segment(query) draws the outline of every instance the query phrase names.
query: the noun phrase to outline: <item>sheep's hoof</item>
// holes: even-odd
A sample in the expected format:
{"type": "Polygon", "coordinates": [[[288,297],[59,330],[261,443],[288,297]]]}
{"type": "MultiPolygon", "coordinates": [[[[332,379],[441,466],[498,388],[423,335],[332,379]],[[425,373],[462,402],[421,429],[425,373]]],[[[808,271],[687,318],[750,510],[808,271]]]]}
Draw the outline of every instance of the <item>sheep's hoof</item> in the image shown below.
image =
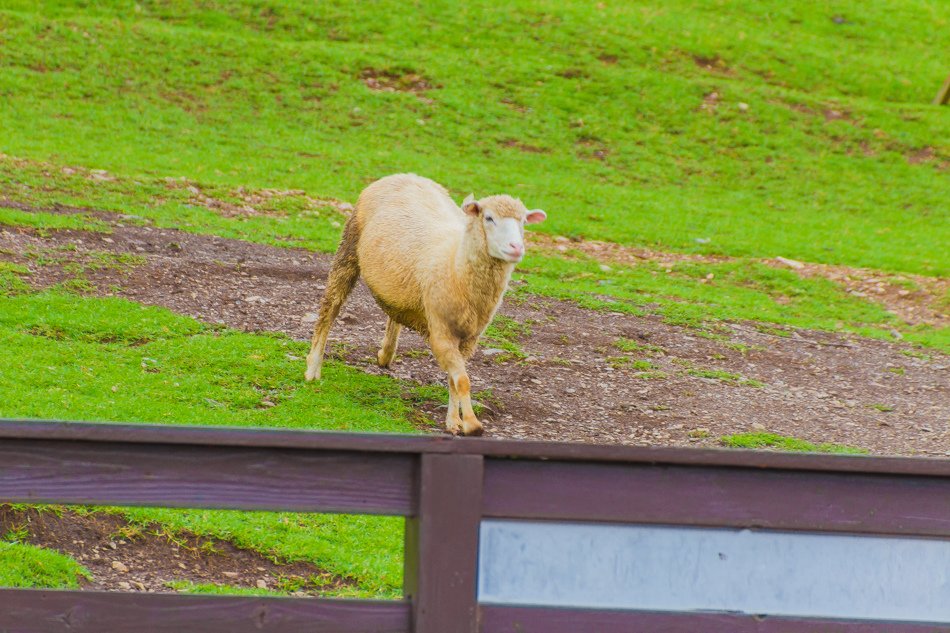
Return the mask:
{"type": "Polygon", "coordinates": [[[388,368],[393,360],[393,356],[386,357],[381,349],[377,355],[378,366],[382,368],[388,368]]]}
{"type": "Polygon", "coordinates": [[[463,420],[461,427],[461,435],[468,436],[481,436],[484,431],[483,427],[478,420],[471,421],[463,420]]]}
{"type": "Polygon", "coordinates": [[[466,436],[475,437],[482,436],[484,432],[484,428],[480,425],[472,429],[465,432],[464,435],[466,436]]]}
{"type": "Polygon", "coordinates": [[[320,379],[320,372],[319,368],[313,369],[308,368],[305,373],[305,381],[309,382],[320,379]]]}

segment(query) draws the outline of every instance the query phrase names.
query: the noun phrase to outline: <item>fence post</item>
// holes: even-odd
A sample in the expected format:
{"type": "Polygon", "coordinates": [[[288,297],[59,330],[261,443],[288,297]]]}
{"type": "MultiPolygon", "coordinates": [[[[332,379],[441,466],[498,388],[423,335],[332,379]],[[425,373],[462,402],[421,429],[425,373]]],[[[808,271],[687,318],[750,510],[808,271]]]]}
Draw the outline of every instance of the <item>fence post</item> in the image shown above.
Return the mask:
{"type": "Polygon", "coordinates": [[[406,520],[404,594],[412,603],[413,633],[478,633],[478,619],[476,578],[479,528],[481,517],[484,461],[482,455],[455,455],[423,454],[421,458],[417,515],[406,520]]]}

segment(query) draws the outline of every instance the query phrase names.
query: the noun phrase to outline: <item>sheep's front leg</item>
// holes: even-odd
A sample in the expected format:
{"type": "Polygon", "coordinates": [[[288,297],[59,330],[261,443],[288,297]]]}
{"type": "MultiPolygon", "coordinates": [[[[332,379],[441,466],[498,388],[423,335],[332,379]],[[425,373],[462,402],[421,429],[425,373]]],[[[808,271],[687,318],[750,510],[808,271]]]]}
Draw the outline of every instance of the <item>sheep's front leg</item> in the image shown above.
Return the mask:
{"type": "Polygon", "coordinates": [[[449,432],[467,435],[480,435],[483,430],[481,424],[475,415],[471,405],[470,381],[465,369],[464,359],[459,349],[459,342],[451,337],[430,333],[430,342],[434,354],[440,365],[448,374],[449,400],[449,407],[446,418],[446,428],[449,432]],[[461,417],[459,413],[460,407],[462,411],[461,417]]]}

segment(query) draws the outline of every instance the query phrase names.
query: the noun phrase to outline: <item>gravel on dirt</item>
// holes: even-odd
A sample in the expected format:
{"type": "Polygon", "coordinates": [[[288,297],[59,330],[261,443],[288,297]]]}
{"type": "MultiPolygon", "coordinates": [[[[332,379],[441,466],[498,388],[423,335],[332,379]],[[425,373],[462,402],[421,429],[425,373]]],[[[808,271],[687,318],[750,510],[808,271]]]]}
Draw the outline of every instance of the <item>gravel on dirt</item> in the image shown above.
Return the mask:
{"type": "MultiPolygon", "coordinates": [[[[158,525],[144,527],[130,524],[119,515],[103,513],[79,513],[70,510],[42,511],[32,508],[22,509],[0,504],[0,534],[24,530],[29,534],[25,542],[59,551],[72,557],[91,572],[93,581],[83,581],[81,588],[87,590],[168,592],[178,591],[171,583],[217,584],[236,587],[280,589],[283,583],[293,582],[295,587],[305,587],[312,577],[319,577],[321,592],[353,586],[349,582],[333,576],[308,563],[279,564],[256,552],[240,549],[226,541],[177,533],[173,538],[158,525]]],[[[296,589],[291,593],[311,596],[316,590],[296,589]]]]}

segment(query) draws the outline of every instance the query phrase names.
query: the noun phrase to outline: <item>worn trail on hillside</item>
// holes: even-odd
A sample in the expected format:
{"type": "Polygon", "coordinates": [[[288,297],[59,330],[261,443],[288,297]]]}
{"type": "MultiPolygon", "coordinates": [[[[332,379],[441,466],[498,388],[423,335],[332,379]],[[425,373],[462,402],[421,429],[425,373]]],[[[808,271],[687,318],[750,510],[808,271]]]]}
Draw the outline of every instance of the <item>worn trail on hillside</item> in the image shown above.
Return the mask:
{"type": "Polygon", "coordinates": [[[83,581],[81,588],[90,590],[177,592],[173,583],[216,584],[262,589],[278,589],[295,581],[301,588],[295,594],[308,595],[354,587],[354,583],[330,575],[311,564],[302,562],[279,564],[263,554],[238,548],[228,541],[180,534],[173,537],[156,525],[144,526],[133,525],[117,515],[104,513],[77,513],[68,509],[54,512],[0,505],[0,534],[25,529],[30,533],[24,541],[37,546],[55,549],[72,557],[92,573],[93,581],[83,581]],[[314,579],[320,579],[320,592],[312,590],[314,579]]]}
{"type": "MultiPolygon", "coordinates": [[[[900,345],[855,336],[799,330],[786,337],[763,332],[748,323],[727,323],[729,342],[699,337],[695,330],[665,324],[660,318],[587,310],[570,303],[527,294],[518,300],[506,300],[500,314],[528,326],[518,339],[526,358],[507,358],[484,344],[469,363],[474,392],[481,392],[487,436],[494,437],[658,445],[715,445],[721,435],[763,430],[813,441],[846,444],[888,454],[950,455],[950,358],[935,352],[925,359],[902,355],[900,345]],[[621,338],[650,348],[625,355],[617,346],[621,338]],[[724,371],[742,377],[738,380],[702,377],[724,371]],[[650,360],[651,371],[640,370],[633,360],[650,360]],[[745,380],[764,382],[760,388],[741,383],[745,380]]],[[[145,263],[125,271],[107,268],[84,272],[100,294],[116,294],[148,305],[159,305],[207,321],[249,331],[280,331],[300,340],[308,339],[332,256],[116,222],[112,234],[54,230],[43,236],[32,230],[6,227],[0,233],[0,258],[28,265],[34,287],[50,286],[71,277],[61,264],[40,264],[34,254],[57,248],[57,256],[80,260],[90,252],[128,253],[144,257],[145,263]]],[[[331,333],[331,351],[366,371],[424,383],[443,383],[445,378],[420,337],[408,331],[402,338],[398,358],[388,371],[373,363],[386,320],[362,283],[349,300],[331,333]]],[[[430,403],[426,413],[437,421],[444,415],[443,403],[430,403]]]]}

